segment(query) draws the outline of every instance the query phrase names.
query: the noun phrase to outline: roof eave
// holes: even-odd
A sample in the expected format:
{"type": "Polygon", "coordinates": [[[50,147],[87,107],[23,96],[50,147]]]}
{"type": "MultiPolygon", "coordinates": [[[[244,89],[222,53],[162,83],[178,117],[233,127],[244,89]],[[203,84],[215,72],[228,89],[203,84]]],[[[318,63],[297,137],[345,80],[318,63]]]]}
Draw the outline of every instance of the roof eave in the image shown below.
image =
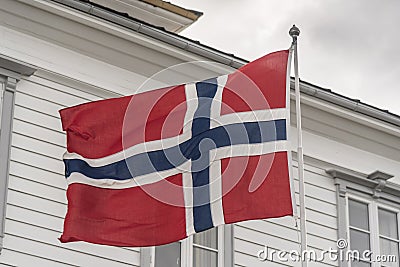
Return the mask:
{"type": "Polygon", "coordinates": [[[192,20],[195,21],[199,19],[203,14],[202,12],[197,11],[183,8],[183,7],[178,6],[171,3],[160,0],[139,0],[141,1],[166,10],[182,16],[192,20]]]}

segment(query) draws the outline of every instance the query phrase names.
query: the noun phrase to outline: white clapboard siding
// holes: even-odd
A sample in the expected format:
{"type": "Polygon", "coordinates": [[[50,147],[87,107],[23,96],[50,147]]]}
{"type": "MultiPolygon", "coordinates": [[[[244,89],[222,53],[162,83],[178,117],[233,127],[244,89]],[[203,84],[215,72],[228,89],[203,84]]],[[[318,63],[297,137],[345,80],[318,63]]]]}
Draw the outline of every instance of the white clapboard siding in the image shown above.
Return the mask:
{"type": "MultiPolygon", "coordinates": [[[[300,240],[299,227],[296,226],[294,217],[287,216],[287,217],[264,220],[257,220],[239,223],[234,226],[234,262],[236,266],[302,266],[297,262],[287,262],[281,261],[277,258],[270,259],[264,262],[257,259],[257,253],[266,246],[277,251],[289,251],[291,250],[300,251],[299,238],[300,240]]],[[[337,238],[337,222],[336,193],[333,179],[326,175],[324,169],[313,166],[305,165],[305,190],[306,196],[305,201],[307,212],[307,219],[308,249],[319,253],[330,248],[335,249],[337,238]]],[[[297,168],[293,167],[293,171],[295,180],[294,182],[297,210],[299,210],[299,200],[298,189],[297,168]]],[[[322,261],[310,266],[337,266],[337,262],[333,262],[327,258],[322,261]]]]}
{"type": "Polygon", "coordinates": [[[39,183],[50,185],[57,188],[65,190],[67,186],[65,180],[64,175],[48,171],[43,169],[37,168],[34,166],[27,165],[24,163],[14,161],[10,161],[10,173],[13,175],[38,182],[39,183]]]}
{"type": "Polygon", "coordinates": [[[0,263],[0,267],[15,267],[17,266],[13,265],[5,263],[0,263]]]}
{"type": "Polygon", "coordinates": [[[13,160],[26,163],[27,164],[33,166],[39,166],[42,168],[56,173],[63,174],[63,170],[64,166],[62,161],[54,158],[47,155],[35,153],[34,151],[25,150],[25,149],[13,146],[11,148],[11,160],[13,160]]]}
{"type": "Polygon", "coordinates": [[[18,103],[18,105],[32,110],[39,111],[53,117],[60,118],[58,112],[61,108],[65,107],[37,97],[38,96],[34,96],[20,92],[19,91],[16,95],[16,103],[18,103]]]}
{"type": "Polygon", "coordinates": [[[307,231],[310,233],[319,233],[323,232],[324,234],[324,239],[334,242],[336,242],[338,238],[338,236],[337,229],[333,229],[327,226],[322,224],[318,224],[313,222],[311,222],[307,219],[306,225],[307,227],[307,231]]]}
{"type": "Polygon", "coordinates": [[[324,226],[329,227],[327,228],[337,229],[337,218],[333,216],[327,215],[320,212],[308,209],[307,210],[307,220],[321,225],[324,226]]]}
{"type": "MultiPolygon", "coordinates": [[[[131,259],[130,257],[131,264],[105,259],[96,255],[92,255],[79,251],[75,251],[65,246],[61,247],[46,242],[34,240],[29,238],[28,235],[17,236],[12,234],[7,234],[8,238],[4,240],[5,246],[9,247],[9,249],[16,251],[21,251],[26,254],[35,255],[35,257],[43,258],[52,261],[65,263],[67,267],[68,265],[78,266],[117,266],[136,266],[138,260],[133,253],[131,259]]],[[[46,265],[21,265],[28,267],[53,266],[50,264],[46,265]]],[[[15,229],[19,232],[27,230],[19,224],[22,228],[15,229]]],[[[52,234],[51,238],[57,238],[58,234],[52,234]]],[[[36,230],[34,231],[41,232],[36,230]]]]}
{"type": "MultiPolygon", "coordinates": [[[[234,256],[235,266],[239,267],[250,267],[248,266],[255,267],[280,267],[284,266],[295,267],[300,267],[301,265],[297,263],[280,263],[269,261],[261,261],[254,256],[241,252],[236,252],[234,256]]],[[[252,247],[251,244],[245,243],[242,246],[247,247],[247,246],[252,247]]],[[[257,251],[261,249],[260,247],[257,251]]]]}
{"type": "Polygon", "coordinates": [[[95,95],[42,77],[34,76],[21,81],[18,85],[15,102],[14,120],[10,161],[10,170],[6,217],[4,245],[0,259],[0,266],[17,266],[21,267],[54,266],[140,266],[140,248],[122,248],[90,244],[82,242],[63,244],[58,241],[63,228],[63,219],[67,210],[65,190],[66,186],[62,156],[66,149],[66,137],[61,127],[60,117],[58,111],[63,108],[103,98],[99,94],[95,95]]]}
{"type": "MultiPolygon", "coordinates": [[[[73,257],[75,261],[70,261],[71,264],[79,264],[85,261],[86,254],[88,255],[90,260],[95,264],[96,262],[100,264],[109,259],[121,263],[129,265],[133,265],[132,261],[139,255],[123,248],[101,246],[99,245],[93,245],[89,247],[86,246],[81,243],[61,244],[57,239],[61,233],[60,231],[56,231],[46,228],[12,219],[9,219],[10,222],[6,228],[6,232],[10,231],[14,232],[18,230],[18,234],[11,234],[16,236],[25,238],[36,242],[45,244],[55,250],[60,251],[55,255],[59,254],[68,259],[69,257],[73,257]],[[131,252],[129,253],[123,253],[125,252],[131,252]]],[[[49,253],[44,251],[41,256],[48,258],[49,253]]]]}
{"type": "MultiPolygon", "coordinates": [[[[237,262],[235,263],[239,266],[295,266],[301,266],[300,262],[291,259],[291,258],[288,254],[285,261],[278,258],[276,254],[274,256],[273,251],[284,251],[288,252],[295,251],[301,250],[299,244],[291,244],[286,247],[275,247],[271,244],[266,243],[262,245],[257,243],[246,240],[236,239],[234,246],[242,252],[235,254],[238,258],[239,261],[242,257],[246,259],[243,263],[237,262]],[[257,257],[257,255],[260,250],[267,250],[269,255],[265,261],[259,260],[257,257]],[[247,262],[252,262],[251,265],[247,262]],[[267,246],[267,249],[264,247],[267,246]]],[[[336,266],[336,263],[332,262],[328,259],[324,262],[318,262],[319,266],[336,266]]],[[[316,257],[320,257],[322,250],[320,249],[314,249],[316,257]]],[[[284,244],[284,242],[281,243],[284,244]]]]}
{"type": "Polygon", "coordinates": [[[35,211],[50,215],[55,216],[62,218],[65,216],[66,210],[67,208],[65,204],[60,203],[52,201],[41,196],[36,196],[32,194],[29,194],[11,189],[8,189],[8,204],[13,205],[35,211]]]}
{"type": "Polygon", "coordinates": [[[51,186],[51,180],[48,185],[40,183],[30,180],[23,178],[17,177],[11,174],[10,177],[9,188],[19,192],[41,196],[47,200],[52,201],[63,204],[66,204],[65,199],[65,191],[61,189],[51,186]]]}
{"type": "Polygon", "coordinates": [[[46,128],[40,125],[35,125],[31,123],[33,122],[26,121],[22,119],[14,118],[13,123],[13,132],[21,134],[28,133],[32,136],[37,137],[46,136],[46,141],[53,144],[61,146],[66,147],[66,139],[64,133],[58,130],[54,130],[46,128]]]}
{"type": "Polygon", "coordinates": [[[39,110],[33,110],[26,107],[20,105],[16,102],[14,110],[14,115],[15,119],[17,119],[48,129],[57,131],[62,132],[61,122],[59,118],[58,119],[57,114],[50,116],[44,113],[39,110]]]}
{"type": "MultiPolygon", "coordinates": [[[[75,265],[64,262],[56,261],[41,257],[38,255],[33,255],[26,252],[16,251],[7,247],[3,248],[1,256],[1,261],[6,262],[13,262],[9,265],[3,265],[6,266],[24,267],[27,266],[38,267],[42,266],[61,267],[67,267],[71,266],[74,267],[78,267],[81,265],[75,265]]],[[[24,241],[20,238],[16,238],[12,237],[10,238],[13,239],[17,242],[21,242],[24,241]]]]}
{"type": "MultiPolygon", "coordinates": [[[[295,261],[290,261],[290,258],[287,259],[291,262],[288,262],[283,261],[276,257],[269,257],[266,262],[260,261],[257,257],[257,255],[260,250],[264,250],[266,245],[268,247],[268,251],[288,251],[286,252],[295,251],[300,251],[300,246],[298,242],[292,242],[278,237],[274,237],[264,232],[256,234],[245,228],[240,228],[240,226],[236,226],[235,229],[239,234],[246,235],[246,240],[237,238],[234,241],[234,246],[236,251],[235,256],[240,255],[246,255],[248,259],[251,258],[255,262],[259,262],[255,266],[270,266],[271,263],[274,262],[283,266],[301,266],[295,261]],[[260,243],[261,240],[264,243],[260,243]]],[[[320,266],[336,266],[336,263],[332,262],[328,258],[320,263],[320,266]]],[[[315,251],[317,257],[321,254],[323,250],[319,248],[314,248],[310,246],[307,249],[315,251]]],[[[240,265],[244,263],[234,262],[240,265]]],[[[244,265],[247,266],[254,266],[253,265],[244,265]]]]}
{"type": "Polygon", "coordinates": [[[65,153],[65,147],[64,147],[60,145],[55,145],[51,143],[47,142],[47,140],[43,139],[37,139],[41,137],[35,137],[24,135],[18,133],[14,133],[13,138],[13,145],[17,147],[32,151],[32,149],[36,151],[37,153],[45,155],[48,155],[52,157],[57,157],[55,158],[60,159],[60,155],[64,155],[62,154],[65,153]]]}
{"type": "Polygon", "coordinates": [[[47,229],[61,233],[60,229],[61,230],[63,226],[63,218],[51,214],[38,211],[32,210],[26,207],[22,207],[13,205],[14,204],[10,204],[7,208],[7,218],[11,220],[23,222],[28,222],[32,225],[46,229],[47,229]]]}
{"type": "MultiPolygon", "coordinates": [[[[308,209],[319,212],[326,215],[332,216],[336,217],[336,207],[331,204],[326,202],[322,200],[316,199],[312,197],[311,197],[306,194],[305,199],[305,204],[308,209]]],[[[299,195],[297,192],[295,193],[296,203],[299,203],[299,195]]]]}
{"type": "MultiPolygon", "coordinates": [[[[307,196],[323,201],[327,203],[335,205],[336,201],[336,192],[325,188],[320,186],[317,182],[317,184],[310,183],[308,180],[305,184],[305,191],[307,196]]],[[[298,190],[298,184],[296,176],[295,178],[295,188],[297,192],[298,190]]],[[[308,174],[310,172],[307,172],[307,176],[308,174]]]]}
{"type": "Polygon", "coordinates": [[[65,107],[69,106],[74,105],[79,102],[85,102],[99,100],[103,98],[90,94],[82,90],[75,89],[37,76],[33,76],[28,78],[28,80],[23,80],[18,86],[18,92],[24,93],[42,99],[44,99],[52,103],[55,103],[65,107]]]}
{"type": "Polygon", "coordinates": [[[305,198],[306,203],[306,207],[307,207],[314,210],[315,211],[322,211],[320,212],[331,216],[336,216],[337,212],[337,210],[336,206],[330,203],[325,202],[324,200],[306,196],[306,200],[305,198]]]}

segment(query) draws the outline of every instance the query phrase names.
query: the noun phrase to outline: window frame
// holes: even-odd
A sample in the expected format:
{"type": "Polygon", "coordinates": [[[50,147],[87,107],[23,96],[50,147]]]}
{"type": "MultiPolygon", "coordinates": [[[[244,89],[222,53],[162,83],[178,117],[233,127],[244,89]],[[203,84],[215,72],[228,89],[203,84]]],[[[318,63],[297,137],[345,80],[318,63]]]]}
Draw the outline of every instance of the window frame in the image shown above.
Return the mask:
{"type": "MultiPolygon", "coordinates": [[[[336,185],[337,209],[338,231],[338,239],[345,239],[350,245],[349,204],[349,199],[368,204],[368,215],[370,227],[370,249],[375,255],[380,254],[378,210],[380,208],[397,213],[399,236],[400,234],[400,199],[398,196],[400,193],[400,185],[386,181],[394,176],[380,171],[376,171],[368,175],[363,175],[356,172],[337,170],[327,170],[326,172],[332,176],[336,185]]],[[[344,259],[338,261],[340,267],[348,267],[352,265],[344,259]]],[[[380,263],[371,263],[371,267],[380,267],[380,263]]],[[[350,246],[348,245],[343,251],[344,254],[348,251],[350,246]]]]}
{"type": "MultiPolygon", "coordinates": [[[[209,249],[200,245],[195,244],[193,240],[194,240],[194,235],[191,235],[182,242],[181,258],[186,260],[185,264],[180,265],[182,266],[193,267],[194,253],[194,247],[203,248],[201,249],[209,250],[209,249]]],[[[224,263],[224,250],[225,246],[224,237],[225,236],[224,229],[224,225],[223,225],[216,227],[217,229],[217,249],[213,250],[211,248],[210,251],[218,252],[217,253],[217,260],[218,258],[217,265],[218,267],[223,266],[221,267],[225,266],[224,263]]]]}
{"type": "Polygon", "coordinates": [[[374,223],[371,223],[371,221],[373,214],[371,203],[373,202],[365,198],[360,197],[360,196],[350,194],[346,194],[346,214],[347,212],[346,228],[348,232],[348,235],[346,240],[348,240],[348,248],[352,247],[351,246],[350,230],[352,229],[358,231],[365,233],[368,233],[369,237],[369,243],[370,249],[371,251],[375,251],[375,243],[372,241],[376,238],[373,238],[374,233],[376,229],[374,223]],[[361,229],[357,227],[353,226],[350,225],[349,199],[350,200],[351,200],[367,205],[368,217],[368,231],[364,229],[361,229]]]}
{"type": "MultiPolygon", "coordinates": [[[[396,240],[389,239],[389,240],[397,242],[398,246],[398,255],[400,255],[400,236],[399,238],[400,225],[399,221],[400,215],[400,204],[394,204],[386,203],[378,198],[373,198],[370,196],[361,196],[361,194],[356,194],[349,192],[346,196],[346,200],[347,204],[346,206],[347,210],[347,214],[349,214],[349,200],[352,200],[366,204],[368,207],[369,233],[370,235],[369,242],[370,240],[370,250],[374,252],[375,255],[381,253],[380,242],[381,235],[379,228],[379,209],[386,210],[392,212],[396,214],[397,223],[398,239],[396,240]]],[[[347,216],[347,229],[349,234],[351,227],[349,221],[349,216],[347,216]]],[[[372,267],[381,267],[380,263],[370,262],[372,267]]],[[[349,248],[351,244],[351,240],[348,235],[349,248]]]]}
{"type": "MultiPolygon", "coordinates": [[[[229,267],[233,266],[233,225],[229,224],[225,225],[217,226],[218,232],[218,267],[229,267]]],[[[179,241],[181,244],[181,266],[189,267],[193,267],[193,247],[196,246],[193,242],[193,234],[185,239],[179,241]]],[[[141,266],[146,267],[155,267],[155,246],[151,247],[141,248],[141,266]]]]}

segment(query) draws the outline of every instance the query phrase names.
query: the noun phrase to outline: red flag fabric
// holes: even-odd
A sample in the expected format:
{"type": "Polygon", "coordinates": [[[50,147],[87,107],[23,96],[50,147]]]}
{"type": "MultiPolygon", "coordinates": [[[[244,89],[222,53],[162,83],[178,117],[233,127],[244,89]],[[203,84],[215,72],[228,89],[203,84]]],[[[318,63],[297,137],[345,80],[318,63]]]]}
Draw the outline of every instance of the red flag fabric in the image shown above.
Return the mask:
{"type": "Polygon", "coordinates": [[[125,97],[92,102],[60,110],[63,128],[67,135],[67,151],[64,158],[67,188],[68,207],[61,242],[83,241],[116,246],[150,246],[170,243],[219,225],[249,220],[293,215],[292,196],[290,177],[290,158],[288,138],[289,116],[289,87],[287,83],[288,51],[284,50],[269,54],[244,66],[231,74],[193,83],[160,89],[125,97]]]}

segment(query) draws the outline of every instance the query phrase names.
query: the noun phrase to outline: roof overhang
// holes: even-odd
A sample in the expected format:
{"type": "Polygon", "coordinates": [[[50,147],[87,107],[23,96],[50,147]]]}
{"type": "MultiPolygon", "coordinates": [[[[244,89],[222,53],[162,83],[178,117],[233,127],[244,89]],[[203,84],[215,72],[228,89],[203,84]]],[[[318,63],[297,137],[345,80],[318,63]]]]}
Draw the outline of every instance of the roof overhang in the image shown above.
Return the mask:
{"type": "Polygon", "coordinates": [[[116,12],[122,13],[155,26],[163,28],[171,32],[178,33],[193,24],[204,13],[183,8],[161,0],[90,0],[90,2],[107,8],[116,12]]]}

